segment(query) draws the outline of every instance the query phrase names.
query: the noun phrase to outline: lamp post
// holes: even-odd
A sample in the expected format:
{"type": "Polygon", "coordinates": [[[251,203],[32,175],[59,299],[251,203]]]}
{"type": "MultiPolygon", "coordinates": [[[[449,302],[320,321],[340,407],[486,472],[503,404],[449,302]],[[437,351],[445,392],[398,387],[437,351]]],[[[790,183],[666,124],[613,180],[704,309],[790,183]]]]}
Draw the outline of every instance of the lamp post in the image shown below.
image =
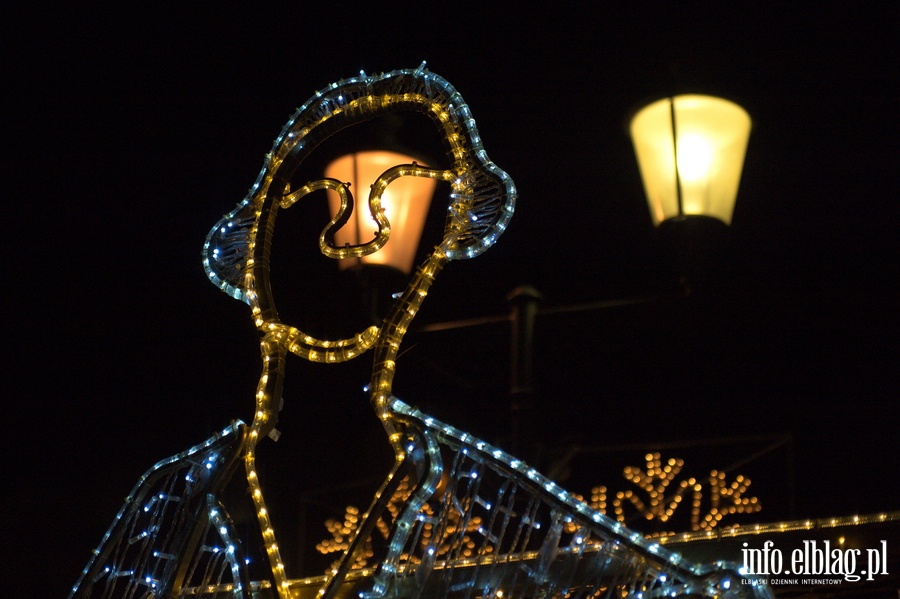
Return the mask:
{"type": "MultiPolygon", "coordinates": [[[[344,270],[374,265],[393,268],[408,275],[412,270],[425,221],[437,183],[435,179],[420,177],[401,177],[390,184],[381,197],[381,205],[391,225],[391,236],[382,248],[370,255],[339,260],[339,267],[344,270]]],[[[325,177],[349,183],[355,198],[353,216],[335,235],[336,245],[357,245],[373,239],[378,226],[367,208],[368,191],[375,182],[387,169],[402,164],[422,161],[412,156],[388,150],[368,150],[346,154],[335,159],[325,167],[325,177]]],[[[340,198],[336,192],[328,190],[329,209],[333,218],[340,208],[340,198]]]]}
{"type": "Polygon", "coordinates": [[[661,99],[640,109],[630,121],[629,131],[634,147],[649,208],[654,225],[660,229],[665,243],[671,243],[677,260],[677,274],[683,295],[688,295],[700,284],[714,261],[724,262],[724,229],[731,223],[752,122],[746,111],[735,103],[718,97],[696,94],[687,94],[661,99]]]}
{"type": "MultiPolygon", "coordinates": [[[[420,120],[389,115],[355,127],[342,135],[343,144],[341,152],[327,152],[329,159],[322,166],[324,176],[349,184],[354,200],[353,210],[349,220],[335,234],[335,244],[340,245],[358,245],[373,240],[378,227],[369,210],[369,196],[372,186],[385,171],[399,165],[415,163],[424,166],[436,167],[438,151],[432,138],[423,131],[420,120]]],[[[437,189],[437,180],[423,177],[398,177],[386,187],[380,198],[380,207],[392,227],[388,242],[377,251],[365,256],[338,260],[339,271],[354,275],[363,295],[368,319],[373,324],[380,324],[383,309],[395,288],[405,286],[405,278],[414,268],[433,197],[437,189]]],[[[329,211],[333,219],[340,209],[340,198],[336,192],[327,189],[329,211]]]]}
{"type": "Polygon", "coordinates": [[[751,128],[751,119],[743,108],[725,99],[705,95],[689,94],[659,100],[641,109],[630,121],[630,130],[651,214],[656,226],[669,219],[681,219],[692,216],[704,216],[718,219],[727,225],[731,222],[745,154],[751,128]]]}

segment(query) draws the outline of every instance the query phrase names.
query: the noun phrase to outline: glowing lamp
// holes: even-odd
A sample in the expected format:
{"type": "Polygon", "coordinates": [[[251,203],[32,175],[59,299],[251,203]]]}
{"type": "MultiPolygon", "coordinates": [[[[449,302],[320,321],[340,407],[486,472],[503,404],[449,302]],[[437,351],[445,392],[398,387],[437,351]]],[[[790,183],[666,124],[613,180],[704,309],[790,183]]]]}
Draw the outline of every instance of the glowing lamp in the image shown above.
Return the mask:
{"type": "Polygon", "coordinates": [[[641,109],[630,122],[630,130],[654,226],[666,220],[698,215],[716,218],[727,224],[731,222],[752,121],[744,108],[724,99],[702,95],[681,95],[657,101],[641,109]]]}
{"type": "MultiPolygon", "coordinates": [[[[431,178],[406,176],[396,179],[388,185],[381,197],[381,205],[391,226],[390,238],[382,248],[370,255],[339,260],[339,267],[343,270],[358,268],[364,265],[387,266],[409,275],[412,270],[420,239],[437,182],[431,178]]],[[[350,190],[354,198],[353,216],[335,235],[336,245],[355,245],[373,240],[378,227],[369,210],[368,201],[371,187],[380,176],[391,167],[414,162],[423,163],[410,156],[391,151],[374,150],[356,152],[342,156],[329,163],[325,170],[325,176],[350,184],[350,190]]],[[[336,215],[340,205],[338,193],[328,190],[328,200],[332,218],[336,215]]]]}

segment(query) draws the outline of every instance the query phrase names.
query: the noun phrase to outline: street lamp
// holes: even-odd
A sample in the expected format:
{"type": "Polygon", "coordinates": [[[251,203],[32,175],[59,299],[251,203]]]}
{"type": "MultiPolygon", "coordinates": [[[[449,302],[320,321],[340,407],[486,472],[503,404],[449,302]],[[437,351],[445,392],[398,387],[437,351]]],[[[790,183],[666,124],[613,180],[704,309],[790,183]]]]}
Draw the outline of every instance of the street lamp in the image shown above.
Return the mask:
{"type": "MultiPolygon", "coordinates": [[[[320,148],[321,155],[317,167],[322,176],[348,184],[353,198],[353,205],[349,219],[334,235],[334,243],[338,246],[366,244],[374,239],[379,228],[370,209],[381,210],[390,227],[389,239],[380,249],[368,255],[338,259],[338,268],[343,277],[351,277],[358,293],[353,293],[362,303],[360,308],[370,323],[378,325],[393,302],[393,293],[404,288],[421,255],[419,249],[423,237],[428,235],[431,207],[438,188],[438,180],[426,177],[402,176],[390,180],[371,208],[369,203],[372,186],[391,168],[414,163],[433,168],[444,167],[444,148],[439,137],[435,137],[433,122],[417,112],[399,112],[379,116],[344,129],[320,148]]],[[[330,218],[335,219],[340,209],[340,197],[336,191],[326,190],[330,218]]]]}
{"type": "Polygon", "coordinates": [[[659,100],[641,109],[630,122],[630,131],[654,225],[658,225],[667,220],[698,216],[712,217],[728,225],[731,221],[751,126],[751,119],[743,108],[725,99],[689,93],[659,100]]]}
{"type": "MultiPolygon", "coordinates": [[[[340,270],[356,269],[366,266],[390,267],[407,275],[411,272],[429,208],[437,183],[435,179],[420,177],[400,177],[390,183],[381,196],[381,206],[391,226],[391,236],[382,248],[369,255],[338,260],[340,270]]],[[[355,201],[352,217],[335,235],[335,243],[340,246],[347,244],[358,245],[373,239],[378,227],[368,208],[369,189],[385,171],[394,166],[416,162],[422,165],[422,160],[409,155],[389,150],[365,150],[342,155],[326,165],[324,175],[349,184],[355,201]]],[[[328,190],[328,201],[332,219],[336,216],[340,208],[340,198],[336,192],[328,190]]]]}

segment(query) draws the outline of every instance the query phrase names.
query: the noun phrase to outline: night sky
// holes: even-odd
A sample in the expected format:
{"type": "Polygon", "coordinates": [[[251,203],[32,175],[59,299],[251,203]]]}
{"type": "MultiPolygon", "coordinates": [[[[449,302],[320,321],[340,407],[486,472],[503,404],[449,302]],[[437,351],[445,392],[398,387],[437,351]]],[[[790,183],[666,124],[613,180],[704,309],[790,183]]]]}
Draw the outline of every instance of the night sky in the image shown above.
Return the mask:
{"type": "MultiPolygon", "coordinates": [[[[237,418],[250,421],[259,367],[258,339],[246,306],[217,291],[203,273],[199,252],[209,228],[245,196],[276,136],[296,107],[333,80],[426,64],[456,87],[471,107],[489,157],[514,178],[520,195],[516,215],[496,246],[475,260],[452,263],[438,279],[415,325],[507,314],[507,293],[528,284],[544,296],[535,329],[534,414],[521,452],[545,469],[578,447],[559,479],[566,488],[586,494],[595,483],[623,489],[622,466],[642,466],[647,450],[683,458],[695,476],[731,466],[751,477],[763,510],[734,522],[766,522],[900,510],[890,484],[897,470],[898,262],[897,9],[888,3],[795,3],[765,11],[753,3],[605,3],[590,16],[574,5],[551,9],[432,7],[423,3],[333,12],[296,6],[256,10],[230,2],[122,10],[80,6],[12,11],[4,19],[2,75],[6,266],[4,376],[6,481],[3,494],[4,597],[64,597],[137,479],[154,463],[198,443],[237,418]],[[708,247],[701,263],[679,264],[673,240],[652,226],[626,125],[628,115],[648,101],[685,91],[723,96],[745,106],[754,122],[733,222],[727,229],[697,232],[708,247]],[[691,293],[684,297],[678,281],[687,268],[691,293]],[[603,307],[573,312],[572,306],[599,303],[603,307]]],[[[369,494],[390,464],[389,445],[362,392],[370,364],[365,358],[344,368],[289,362],[280,442],[265,449],[274,505],[289,514],[301,503],[344,506],[334,488],[369,494]]],[[[510,448],[509,326],[498,322],[448,331],[409,333],[394,389],[399,397],[449,423],[510,448]]],[[[308,320],[328,333],[347,325],[346,306],[318,293],[322,281],[284,248],[282,317],[308,320]]],[[[285,219],[279,233],[289,240],[297,222],[285,219]]],[[[311,523],[310,544],[326,535],[311,523]]]]}

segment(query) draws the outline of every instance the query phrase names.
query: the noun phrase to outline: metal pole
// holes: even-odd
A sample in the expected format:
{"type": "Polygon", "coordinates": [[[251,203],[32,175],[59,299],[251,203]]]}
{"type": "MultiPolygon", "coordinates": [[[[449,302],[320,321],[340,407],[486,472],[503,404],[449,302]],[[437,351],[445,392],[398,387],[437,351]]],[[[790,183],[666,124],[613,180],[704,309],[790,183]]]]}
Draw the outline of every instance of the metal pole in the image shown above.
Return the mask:
{"type": "Polygon", "coordinates": [[[511,356],[510,379],[510,405],[512,421],[512,451],[521,454],[526,448],[521,445],[530,432],[534,412],[533,361],[533,353],[534,325],[542,295],[532,286],[521,286],[512,290],[507,296],[507,301],[510,305],[511,336],[510,351],[511,356]]]}

